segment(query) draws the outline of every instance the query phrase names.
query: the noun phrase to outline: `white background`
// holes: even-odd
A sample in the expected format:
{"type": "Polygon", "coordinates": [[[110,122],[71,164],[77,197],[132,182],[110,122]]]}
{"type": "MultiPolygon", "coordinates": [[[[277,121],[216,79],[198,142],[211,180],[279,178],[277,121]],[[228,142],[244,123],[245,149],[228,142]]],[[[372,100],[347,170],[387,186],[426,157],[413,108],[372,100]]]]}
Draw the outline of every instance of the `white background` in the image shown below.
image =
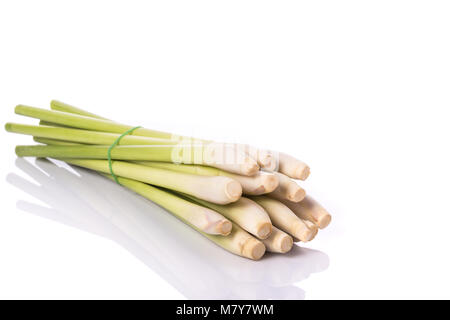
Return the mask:
{"type": "MultiPolygon", "coordinates": [[[[0,1],[0,92],[1,121],[37,123],[13,114],[14,106],[19,103],[48,108],[50,99],[58,99],[126,123],[219,140],[246,142],[288,152],[310,164],[313,173],[303,186],[333,214],[333,223],[306,246],[316,251],[298,250],[286,259],[272,256],[255,263],[226,254],[166,216],[162,210],[113,184],[85,171],[77,181],[94,189],[91,195],[111,199],[103,202],[94,197],[90,202],[113,223],[146,212],[155,219],[138,223],[143,241],[132,228],[126,232],[139,241],[122,239],[115,230],[100,236],[42,217],[90,216],[83,197],[73,196],[71,189],[85,190],[67,176],[45,162],[40,164],[51,178],[34,166],[34,158],[15,162],[14,145],[32,143],[31,138],[1,132],[2,156],[0,160],[0,298],[131,298],[156,299],[179,298],[448,298],[450,259],[450,151],[450,3],[446,1],[16,1],[0,1]],[[21,178],[39,183],[32,188],[21,178]]],[[[105,228],[105,222],[87,223],[94,231],[105,228]]]]}

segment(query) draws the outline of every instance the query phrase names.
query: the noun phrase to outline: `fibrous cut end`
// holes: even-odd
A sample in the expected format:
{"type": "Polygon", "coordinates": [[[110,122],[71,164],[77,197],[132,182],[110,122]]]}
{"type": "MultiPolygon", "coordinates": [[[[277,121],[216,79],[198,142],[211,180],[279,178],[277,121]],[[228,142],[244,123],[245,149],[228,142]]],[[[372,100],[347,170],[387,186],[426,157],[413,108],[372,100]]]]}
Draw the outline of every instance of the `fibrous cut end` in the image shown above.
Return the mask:
{"type": "Polygon", "coordinates": [[[269,237],[272,231],[272,224],[269,222],[264,222],[258,225],[257,234],[258,238],[263,239],[265,239],[269,237]]]}
{"type": "Polygon", "coordinates": [[[298,188],[287,196],[288,200],[292,201],[293,202],[298,202],[302,201],[305,197],[306,195],[306,191],[302,188],[298,187],[300,188],[298,188]]]}
{"type": "Polygon", "coordinates": [[[273,171],[276,169],[277,165],[276,159],[270,154],[266,154],[263,156],[260,155],[258,158],[258,162],[261,168],[268,171],[273,171]]]}
{"type": "Polygon", "coordinates": [[[299,165],[295,171],[295,178],[296,178],[303,181],[307,179],[310,174],[310,167],[307,165],[303,163],[300,165],[299,165]]]}
{"type": "Polygon", "coordinates": [[[245,157],[244,161],[241,166],[244,174],[250,176],[255,175],[259,170],[260,169],[258,165],[255,160],[249,157],[245,157]]]}
{"type": "Polygon", "coordinates": [[[265,189],[264,192],[267,193],[274,191],[278,186],[279,185],[279,181],[277,177],[273,174],[265,174],[261,177],[265,189]]]}
{"type": "Polygon", "coordinates": [[[236,201],[241,197],[242,193],[242,187],[240,183],[234,180],[232,180],[226,184],[225,191],[225,192],[227,196],[232,202],[236,201]]]}
{"type": "Polygon", "coordinates": [[[286,253],[292,249],[293,245],[293,239],[291,236],[287,235],[286,236],[280,237],[280,249],[281,253],[286,253]]]}
{"type": "Polygon", "coordinates": [[[323,229],[327,227],[330,223],[332,219],[331,215],[330,214],[326,214],[324,215],[323,215],[318,219],[317,224],[320,229],[323,229]]]}
{"type": "Polygon", "coordinates": [[[218,234],[226,236],[230,234],[232,229],[232,224],[231,222],[227,220],[223,220],[216,225],[216,231],[218,234]]]}
{"type": "Polygon", "coordinates": [[[244,245],[242,249],[242,255],[253,260],[259,260],[264,254],[266,250],[266,249],[263,243],[254,238],[250,238],[244,245]]]}

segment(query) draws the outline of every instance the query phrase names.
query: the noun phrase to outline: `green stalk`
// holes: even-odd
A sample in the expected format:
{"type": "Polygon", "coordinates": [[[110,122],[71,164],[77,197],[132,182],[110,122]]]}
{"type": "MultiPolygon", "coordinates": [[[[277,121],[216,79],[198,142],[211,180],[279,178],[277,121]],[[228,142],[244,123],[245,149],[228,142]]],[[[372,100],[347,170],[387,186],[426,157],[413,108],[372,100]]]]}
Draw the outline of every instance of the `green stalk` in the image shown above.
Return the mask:
{"type": "Polygon", "coordinates": [[[107,120],[111,121],[110,120],[95,114],[89,112],[71,105],[70,105],[56,100],[52,100],[50,104],[51,108],[51,109],[64,112],[76,114],[93,118],[107,120]]]}
{"type": "MultiPolygon", "coordinates": [[[[225,177],[209,177],[180,173],[168,170],[147,167],[137,164],[120,161],[112,161],[112,169],[115,174],[119,176],[151,184],[157,186],[184,193],[213,203],[224,204],[228,204],[238,200],[242,193],[242,187],[235,181],[225,177]]],[[[85,160],[61,158],[59,159],[75,165],[105,173],[110,173],[110,168],[107,160],[85,160]]]]}
{"type": "MultiPolygon", "coordinates": [[[[109,146],[101,145],[67,145],[63,146],[49,145],[35,145],[31,146],[16,146],[16,153],[18,157],[40,157],[63,158],[92,159],[108,159],[107,153],[108,153],[109,146]]],[[[157,146],[116,146],[111,151],[111,158],[118,160],[149,160],[156,161],[171,162],[173,158],[172,155],[174,147],[170,146],[157,146]]]]}
{"type": "MultiPolygon", "coordinates": [[[[120,184],[132,190],[157,204],[171,212],[183,221],[197,230],[203,233],[218,235],[226,235],[230,234],[232,227],[231,222],[223,217],[223,216],[214,211],[195,204],[189,201],[183,199],[171,193],[138,181],[121,177],[117,177],[120,184]]],[[[112,180],[114,180],[112,176],[108,174],[102,174],[112,180]]]]}
{"type": "Polygon", "coordinates": [[[49,139],[50,138],[33,137],[33,139],[34,141],[42,144],[53,145],[73,146],[80,145],[79,143],[69,142],[61,140],[49,139]]]}
{"type": "MultiPolygon", "coordinates": [[[[108,132],[119,133],[121,134],[133,128],[133,126],[129,126],[106,120],[100,119],[63,112],[38,108],[22,105],[17,105],[14,112],[17,114],[26,116],[61,125],[83,129],[108,132]]],[[[151,137],[171,140],[172,134],[143,128],[138,128],[133,131],[133,135],[151,137]]]]}
{"type": "MultiPolygon", "coordinates": [[[[120,134],[102,132],[76,129],[71,128],[44,126],[39,126],[11,123],[7,123],[5,126],[6,131],[16,133],[30,135],[37,137],[49,138],[54,139],[87,144],[110,145],[116,141],[119,138],[120,134]]],[[[127,135],[122,137],[119,144],[122,145],[173,145],[177,143],[171,140],[128,135],[127,135]]]]}

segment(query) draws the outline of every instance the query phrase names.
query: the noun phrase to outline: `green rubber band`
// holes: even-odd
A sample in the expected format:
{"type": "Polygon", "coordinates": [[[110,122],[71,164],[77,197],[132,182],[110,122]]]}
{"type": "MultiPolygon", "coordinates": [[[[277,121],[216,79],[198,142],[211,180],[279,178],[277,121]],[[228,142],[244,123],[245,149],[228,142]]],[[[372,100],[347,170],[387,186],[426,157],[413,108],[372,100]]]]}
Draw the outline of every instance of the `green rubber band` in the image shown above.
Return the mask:
{"type": "Polygon", "coordinates": [[[114,173],[112,168],[112,164],[111,153],[112,149],[118,144],[123,137],[131,133],[135,130],[141,127],[142,126],[136,126],[126,131],[117,138],[111,145],[108,149],[107,151],[107,155],[109,168],[110,173],[114,179],[116,183],[120,184],[117,177],[114,173]]]}

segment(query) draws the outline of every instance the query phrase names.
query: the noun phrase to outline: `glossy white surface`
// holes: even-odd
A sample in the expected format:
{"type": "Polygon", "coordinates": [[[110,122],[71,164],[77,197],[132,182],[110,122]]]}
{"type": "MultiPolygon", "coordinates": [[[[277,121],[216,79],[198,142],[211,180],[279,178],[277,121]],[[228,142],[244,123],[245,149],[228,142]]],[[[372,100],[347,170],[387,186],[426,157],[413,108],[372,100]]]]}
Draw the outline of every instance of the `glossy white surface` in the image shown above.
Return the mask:
{"type": "Polygon", "coordinates": [[[246,142],[287,152],[310,163],[312,174],[302,186],[334,215],[332,224],[313,241],[285,256],[269,255],[257,263],[239,258],[218,248],[155,205],[90,172],[38,159],[15,159],[14,145],[31,143],[31,138],[0,132],[2,155],[0,162],[0,298],[135,298],[139,299],[210,298],[449,298],[450,240],[449,162],[450,75],[450,7],[447,1],[325,1],[321,2],[201,1],[126,1],[1,1],[0,6],[0,120],[29,123],[37,122],[12,114],[16,103],[47,107],[51,99],[59,99],[123,122],[189,135],[220,140],[246,142]]]}

